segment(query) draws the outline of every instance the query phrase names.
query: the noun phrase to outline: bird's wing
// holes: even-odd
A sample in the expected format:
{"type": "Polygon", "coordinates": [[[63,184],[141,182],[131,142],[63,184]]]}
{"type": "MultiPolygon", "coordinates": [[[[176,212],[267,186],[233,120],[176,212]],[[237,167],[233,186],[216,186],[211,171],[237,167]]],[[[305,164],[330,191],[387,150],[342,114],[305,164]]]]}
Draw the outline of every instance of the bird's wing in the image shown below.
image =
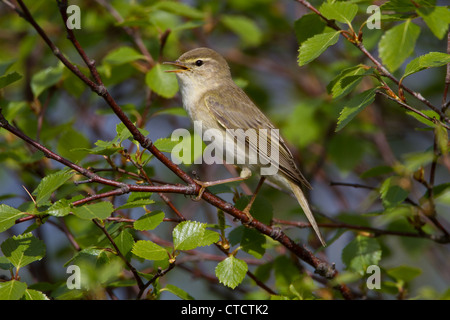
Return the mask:
{"type": "Polygon", "coordinates": [[[218,90],[207,92],[203,97],[205,104],[220,125],[225,129],[234,129],[235,134],[238,138],[244,139],[247,147],[257,152],[258,157],[265,157],[265,163],[272,162],[273,165],[277,165],[280,171],[288,178],[299,185],[304,185],[311,190],[311,186],[296,166],[292,155],[281,136],[276,139],[272,139],[271,133],[271,129],[277,129],[270,121],[256,106],[240,88],[236,87],[225,87],[218,90]],[[244,134],[247,129],[255,129],[258,135],[260,129],[267,129],[267,153],[258,153],[257,139],[250,139],[244,134]],[[279,150],[278,164],[273,162],[277,159],[269,156],[273,145],[274,150],[279,150]]]}

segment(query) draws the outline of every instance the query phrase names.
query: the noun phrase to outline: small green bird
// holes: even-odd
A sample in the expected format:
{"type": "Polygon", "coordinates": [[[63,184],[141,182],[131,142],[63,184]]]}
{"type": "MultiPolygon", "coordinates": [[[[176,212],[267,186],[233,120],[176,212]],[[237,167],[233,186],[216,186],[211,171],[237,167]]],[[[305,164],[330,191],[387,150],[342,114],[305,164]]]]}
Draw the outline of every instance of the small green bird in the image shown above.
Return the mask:
{"type": "MultiPolygon", "coordinates": [[[[222,133],[224,138],[222,142],[228,142],[237,140],[245,141],[245,147],[237,147],[237,152],[233,149],[231,153],[235,160],[239,157],[245,157],[246,163],[233,162],[243,168],[240,177],[210,182],[198,182],[203,186],[200,195],[206,187],[221,183],[246,179],[251,176],[252,171],[267,167],[268,163],[278,169],[274,174],[263,174],[256,190],[248,205],[244,210],[251,222],[250,208],[265,178],[279,186],[293,192],[323,246],[326,245],[301,187],[303,185],[311,190],[311,186],[296,166],[292,155],[283,139],[277,134],[277,130],[271,122],[258,108],[245,93],[242,89],[237,86],[232,79],[229,66],[226,61],[220,54],[209,48],[198,48],[189,51],[180,56],[176,62],[164,62],[179,68],[167,71],[176,73],[182,96],[183,106],[193,122],[199,121],[204,131],[214,129],[222,133]],[[273,132],[265,135],[270,150],[276,150],[276,153],[262,149],[258,139],[263,129],[267,132],[273,132]],[[250,151],[254,151],[258,156],[257,162],[251,162],[249,157],[250,151]],[[246,135],[249,129],[253,129],[257,136],[246,135]]],[[[223,152],[224,156],[230,154],[229,145],[225,143],[223,152]]]]}

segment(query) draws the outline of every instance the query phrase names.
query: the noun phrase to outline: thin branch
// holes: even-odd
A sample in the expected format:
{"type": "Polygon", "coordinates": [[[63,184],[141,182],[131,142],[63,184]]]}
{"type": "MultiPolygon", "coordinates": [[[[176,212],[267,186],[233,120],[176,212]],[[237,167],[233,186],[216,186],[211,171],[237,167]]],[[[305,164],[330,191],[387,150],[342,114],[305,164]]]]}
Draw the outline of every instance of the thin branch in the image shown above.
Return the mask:
{"type": "Polygon", "coordinates": [[[146,289],[158,279],[166,274],[175,267],[175,263],[170,263],[168,268],[164,269],[166,270],[161,270],[161,268],[158,268],[157,272],[155,274],[150,280],[141,287],[136,299],[138,300],[141,299],[142,296],[146,289]]]}
{"type": "MultiPolygon", "coordinates": [[[[398,99],[396,99],[381,91],[378,91],[377,89],[376,93],[385,97],[386,98],[395,102],[404,108],[415,113],[428,120],[432,122],[434,122],[437,121],[418,110],[414,108],[402,101],[398,99]]],[[[450,130],[450,126],[444,123],[442,123],[442,126],[446,128],[448,130],[450,130]]]]}

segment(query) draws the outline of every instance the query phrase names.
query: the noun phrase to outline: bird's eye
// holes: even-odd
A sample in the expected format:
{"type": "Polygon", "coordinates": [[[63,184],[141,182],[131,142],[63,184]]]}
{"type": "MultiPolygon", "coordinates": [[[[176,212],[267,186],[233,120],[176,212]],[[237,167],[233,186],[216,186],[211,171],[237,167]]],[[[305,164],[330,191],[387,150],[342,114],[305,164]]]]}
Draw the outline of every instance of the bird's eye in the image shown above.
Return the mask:
{"type": "Polygon", "coordinates": [[[203,63],[203,60],[197,60],[195,63],[196,66],[200,66],[203,65],[204,61],[203,63]]]}

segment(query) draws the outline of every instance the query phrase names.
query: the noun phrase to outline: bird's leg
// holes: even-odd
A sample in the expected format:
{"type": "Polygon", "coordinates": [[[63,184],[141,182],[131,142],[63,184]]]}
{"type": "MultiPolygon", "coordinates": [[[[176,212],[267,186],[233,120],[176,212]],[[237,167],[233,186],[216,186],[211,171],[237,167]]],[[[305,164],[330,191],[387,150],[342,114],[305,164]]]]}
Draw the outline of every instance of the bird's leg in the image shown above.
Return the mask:
{"type": "Polygon", "coordinates": [[[249,225],[254,219],[250,213],[250,210],[255,200],[257,195],[263,184],[265,180],[265,176],[261,176],[257,186],[253,195],[249,202],[243,211],[245,213],[249,220],[243,224],[245,225],[249,225]]]}
{"type": "Polygon", "coordinates": [[[194,180],[197,184],[201,186],[201,187],[198,194],[196,198],[192,200],[197,201],[201,200],[203,194],[206,188],[209,187],[213,186],[232,182],[241,181],[245,180],[251,177],[251,170],[246,167],[244,167],[240,173],[240,177],[236,177],[224,179],[213,181],[205,182],[194,179],[194,180]]]}

